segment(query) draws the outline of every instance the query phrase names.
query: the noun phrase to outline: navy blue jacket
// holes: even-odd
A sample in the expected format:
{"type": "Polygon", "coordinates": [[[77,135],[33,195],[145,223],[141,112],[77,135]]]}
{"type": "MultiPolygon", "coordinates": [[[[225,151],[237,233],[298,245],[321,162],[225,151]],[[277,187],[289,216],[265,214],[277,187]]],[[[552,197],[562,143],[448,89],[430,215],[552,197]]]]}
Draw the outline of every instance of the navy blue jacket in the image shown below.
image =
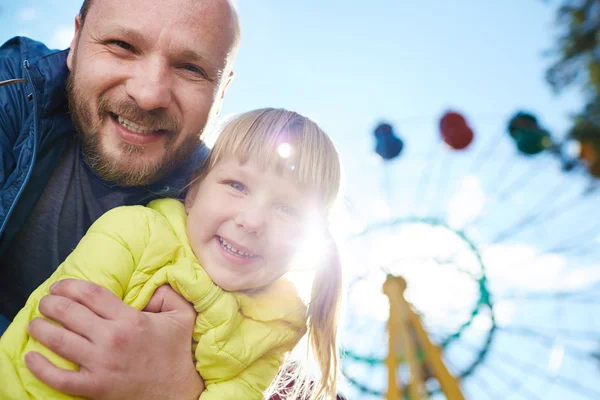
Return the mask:
{"type": "Polygon", "coordinates": [[[22,37],[16,37],[6,42],[0,49],[0,81],[18,79],[26,81],[0,86],[0,257],[24,222],[40,196],[69,140],[73,137],[74,131],[69,114],[65,87],[69,71],[66,64],[67,51],[51,51],[41,43],[22,37]]]}
{"type": "MultiPolygon", "coordinates": [[[[8,80],[19,80],[15,83],[0,85],[0,259],[27,218],[40,197],[63,152],[75,133],[69,112],[66,91],[66,82],[69,72],[66,63],[68,50],[52,51],[41,43],[22,37],[16,37],[6,42],[0,49],[0,82],[8,80]]],[[[139,204],[145,204],[154,198],[165,197],[183,198],[194,169],[208,153],[208,149],[202,143],[189,159],[160,181],[147,186],[149,196],[139,198],[139,204]]]]}

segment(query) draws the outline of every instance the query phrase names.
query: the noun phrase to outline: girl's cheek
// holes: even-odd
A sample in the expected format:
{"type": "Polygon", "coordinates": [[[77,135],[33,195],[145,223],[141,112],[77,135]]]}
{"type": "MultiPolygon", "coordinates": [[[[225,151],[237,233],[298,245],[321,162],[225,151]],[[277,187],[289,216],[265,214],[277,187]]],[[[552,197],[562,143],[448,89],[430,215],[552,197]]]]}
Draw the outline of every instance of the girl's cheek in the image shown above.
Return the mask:
{"type": "Polygon", "coordinates": [[[296,228],[288,229],[284,234],[280,235],[281,241],[279,245],[281,249],[285,252],[288,257],[295,255],[301,248],[305,240],[302,230],[296,228]]]}

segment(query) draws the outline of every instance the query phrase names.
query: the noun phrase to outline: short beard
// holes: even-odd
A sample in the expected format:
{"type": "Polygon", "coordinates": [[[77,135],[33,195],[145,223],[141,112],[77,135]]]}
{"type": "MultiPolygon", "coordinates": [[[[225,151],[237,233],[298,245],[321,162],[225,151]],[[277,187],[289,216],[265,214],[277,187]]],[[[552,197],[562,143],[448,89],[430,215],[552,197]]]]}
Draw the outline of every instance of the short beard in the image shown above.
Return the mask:
{"type": "Polygon", "coordinates": [[[76,74],[76,58],[73,56],[73,69],[67,80],[67,95],[73,124],[78,133],[83,151],[85,163],[104,180],[112,182],[124,187],[144,186],[155,182],[163,178],[184,162],[198,149],[202,132],[198,133],[189,137],[175,148],[174,143],[181,132],[179,122],[163,110],[143,111],[131,100],[111,101],[102,95],[98,100],[98,105],[95,116],[92,109],[78,90],[75,82],[76,74]],[[161,134],[168,135],[163,156],[157,160],[141,160],[145,148],[124,143],[120,144],[120,156],[118,160],[111,156],[102,148],[100,128],[104,118],[110,118],[110,112],[157,130],[169,131],[161,134]],[[97,126],[92,123],[94,117],[98,118],[97,126]]]}

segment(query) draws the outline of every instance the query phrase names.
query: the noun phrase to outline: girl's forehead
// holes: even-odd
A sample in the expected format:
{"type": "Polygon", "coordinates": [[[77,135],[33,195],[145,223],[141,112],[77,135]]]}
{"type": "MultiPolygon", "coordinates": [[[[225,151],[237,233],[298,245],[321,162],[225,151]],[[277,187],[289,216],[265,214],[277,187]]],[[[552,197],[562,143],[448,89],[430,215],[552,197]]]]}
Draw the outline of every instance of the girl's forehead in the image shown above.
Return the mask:
{"type": "Polygon", "coordinates": [[[321,201],[317,190],[306,184],[299,182],[298,176],[293,169],[281,169],[272,164],[263,163],[253,159],[243,160],[239,157],[233,156],[225,157],[217,161],[212,170],[220,174],[232,173],[237,174],[237,179],[244,179],[259,182],[265,185],[271,185],[274,190],[281,192],[289,196],[297,196],[307,201],[313,205],[318,205],[321,201]]]}
{"type": "Polygon", "coordinates": [[[238,156],[233,155],[219,159],[214,165],[213,170],[228,171],[238,171],[249,174],[257,174],[262,175],[267,174],[271,174],[299,185],[296,169],[294,166],[284,167],[283,168],[275,162],[270,162],[253,158],[244,159],[238,156]]]}

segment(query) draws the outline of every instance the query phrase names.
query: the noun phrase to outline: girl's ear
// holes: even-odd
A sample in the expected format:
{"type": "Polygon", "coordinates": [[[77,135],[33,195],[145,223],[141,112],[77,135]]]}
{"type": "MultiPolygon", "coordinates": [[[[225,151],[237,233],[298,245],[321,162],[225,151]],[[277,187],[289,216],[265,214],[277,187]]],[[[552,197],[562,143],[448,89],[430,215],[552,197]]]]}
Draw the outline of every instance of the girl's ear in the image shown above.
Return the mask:
{"type": "Polygon", "coordinates": [[[190,214],[189,213],[196,199],[197,194],[199,187],[199,182],[195,182],[189,186],[185,199],[185,207],[186,213],[190,214]]]}

